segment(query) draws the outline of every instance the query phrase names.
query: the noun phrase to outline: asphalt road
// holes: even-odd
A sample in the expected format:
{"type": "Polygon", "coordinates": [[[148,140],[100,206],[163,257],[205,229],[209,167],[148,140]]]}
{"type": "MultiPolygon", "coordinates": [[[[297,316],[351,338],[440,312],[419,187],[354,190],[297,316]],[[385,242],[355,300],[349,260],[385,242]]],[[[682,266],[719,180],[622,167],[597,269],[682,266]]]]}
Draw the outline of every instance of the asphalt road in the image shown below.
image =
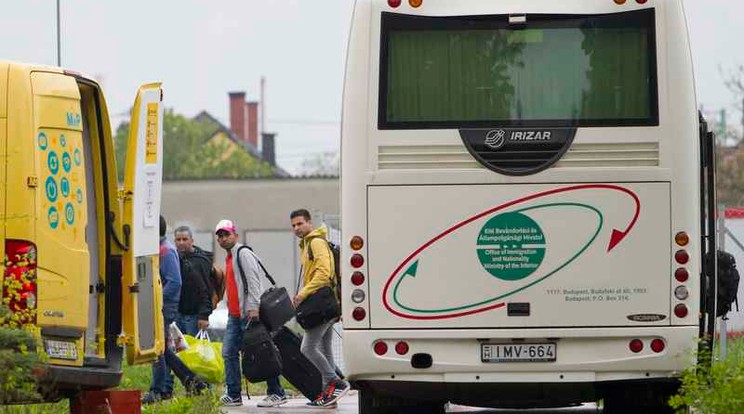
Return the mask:
{"type": "MultiPolygon", "coordinates": [[[[257,408],[256,403],[263,397],[254,397],[250,400],[244,399],[244,405],[241,407],[227,407],[223,408],[223,413],[234,414],[244,414],[248,413],[255,414],[298,414],[321,413],[358,414],[356,393],[352,391],[339,402],[338,408],[334,410],[330,409],[304,408],[308,400],[302,399],[293,399],[283,406],[276,408],[257,408]]],[[[448,412],[453,413],[467,412],[484,414],[580,414],[601,413],[601,409],[597,408],[595,404],[587,404],[581,407],[557,409],[502,410],[457,406],[450,406],[448,412]]]]}

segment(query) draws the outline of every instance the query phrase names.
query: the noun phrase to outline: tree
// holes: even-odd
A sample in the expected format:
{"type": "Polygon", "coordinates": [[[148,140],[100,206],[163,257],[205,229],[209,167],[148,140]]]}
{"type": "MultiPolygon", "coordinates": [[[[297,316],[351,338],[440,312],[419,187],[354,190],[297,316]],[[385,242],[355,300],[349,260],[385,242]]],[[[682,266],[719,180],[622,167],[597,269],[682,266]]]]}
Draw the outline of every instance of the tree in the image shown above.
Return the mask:
{"type": "Polygon", "coordinates": [[[332,151],[331,151],[313,155],[307,158],[302,163],[300,169],[300,174],[308,176],[339,176],[340,168],[339,160],[340,161],[338,152],[332,151]]]}
{"type": "Polygon", "coordinates": [[[724,150],[719,148],[717,158],[718,162],[716,170],[717,174],[716,180],[717,196],[718,202],[730,206],[744,206],[744,171],[741,167],[744,163],[744,149],[741,145],[732,152],[734,153],[724,155],[724,150]]]}
{"type": "MultiPolygon", "coordinates": [[[[716,141],[722,143],[717,149],[717,177],[716,182],[718,202],[726,205],[744,206],[744,170],[740,168],[744,163],[744,147],[741,136],[732,131],[724,138],[716,141]],[[726,146],[726,142],[736,142],[736,146],[726,146]]],[[[735,69],[724,76],[724,84],[735,97],[738,109],[742,110],[742,119],[744,123],[744,106],[739,102],[744,102],[744,65],[738,65],[735,69]]]]}
{"type": "MultiPolygon", "coordinates": [[[[207,140],[217,131],[217,126],[210,122],[202,122],[189,119],[170,110],[166,110],[163,119],[163,176],[165,180],[184,179],[225,178],[250,178],[271,176],[274,170],[270,165],[242,150],[230,151],[230,144],[207,140]]],[[[115,136],[116,156],[119,181],[122,181],[128,143],[129,123],[125,122],[118,126],[115,136]]]]}

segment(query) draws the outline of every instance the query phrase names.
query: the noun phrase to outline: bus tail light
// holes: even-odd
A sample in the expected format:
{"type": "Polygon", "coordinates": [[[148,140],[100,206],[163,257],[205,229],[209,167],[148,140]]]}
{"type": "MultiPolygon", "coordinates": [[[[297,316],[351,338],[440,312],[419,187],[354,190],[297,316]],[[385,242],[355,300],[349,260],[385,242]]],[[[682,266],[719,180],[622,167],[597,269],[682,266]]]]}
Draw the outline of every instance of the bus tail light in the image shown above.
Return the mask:
{"type": "Polygon", "coordinates": [[[665,350],[665,342],[661,339],[657,338],[657,339],[652,340],[650,348],[656,353],[659,353],[665,350]]]}
{"type": "Polygon", "coordinates": [[[675,236],[675,240],[676,244],[682,247],[687,246],[689,243],[689,235],[685,232],[678,232],[675,236]]]}
{"type": "Polygon", "coordinates": [[[388,0],[388,3],[390,7],[395,8],[399,7],[401,4],[402,0],[388,0]]]}
{"type": "Polygon", "coordinates": [[[635,1],[639,4],[644,4],[648,1],[646,0],[637,0],[635,1]]]}
{"type": "Polygon", "coordinates": [[[354,303],[358,304],[362,303],[365,299],[366,295],[364,291],[360,289],[355,289],[352,293],[351,298],[354,303]]]}
{"type": "Polygon", "coordinates": [[[361,250],[364,244],[364,240],[362,237],[358,236],[353,236],[351,240],[350,241],[350,246],[354,251],[358,251],[361,250]]]}
{"type": "Polygon", "coordinates": [[[679,304],[675,306],[674,311],[675,316],[679,318],[685,318],[688,314],[688,309],[686,305],[684,304],[679,304]]]}
{"type": "Polygon", "coordinates": [[[396,353],[400,355],[406,355],[409,351],[409,346],[406,342],[402,341],[396,343],[395,348],[396,353]]]}
{"type": "Polygon", "coordinates": [[[689,254],[684,250],[678,250],[675,254],[674,256],[677,263],[683,265],[689,262],[689,254]]]}
{"type": "Polygon", "coordinates": [[[383,341],[379,341],[374,343],[373,348],[375,353],[380,356],[384,355],[388,352],[388,348],[387,344],[383,341]]]}
{"type": "Polygon", "coordinates": [[[361,321],[365,319],[366,317],[366,311],[364,308],[360,307],[356,307],[352,312],[352,316],[355,321],[361,321]]]}
{"type": "Polygon", "coordinates": [[[351,262],[352,267],[357,268],[357,269],[363,266],[365,261],[363,256],[360,254],[354,254],[351,258],[350,262],[351,262]]]}
{"type": "Polygon", "coordinates": [[[639,339],[633,339],[629,344],[629,349],[634,353],[638,353],[642,351],[644,346],[642,341],[639,339]]]}
{"type": "Polygon", "coordinates": [[[17,326],[36,323],[37,287],[37,253],[36,246],[29,241],[17,240],[6,240],[5,246],[6,260],[2,291],[3,301],[12,313],[10,317],[10,326],[17,326]]]}
{"type": "Polygon", "coordinates": [[[626,0],[614,0],[615,3],[619,5],[625,4],[626,0]]]}
{"type": "Polygon", "coordinates": [[[674,291],[674,293],[675,297],[679,300],[686,300],[689,296],[689,291],[685,286],[681,285],[677,287],[676,287],[674,291]]]}
{"type": "Polygon", "coordinates": [[[414,8],[417,8],[421,6],[423,2],[423,0],[409,0],[409,5],[414,8]]]}
{"type": "Polygon", "coordinates": [[[689,272],[684,268],[678,268],[675,272],[675,278],[678,282],[682,283],[686,282],[689,278],[689,272]]]}
{"type": "Polygon", "coordinates": [[[360,286],[364,283],[365,279],[365,277],[363,273],[358,271],[356,271],[352,274],[351,279],[351,281],[354,286],[360,286]]]}

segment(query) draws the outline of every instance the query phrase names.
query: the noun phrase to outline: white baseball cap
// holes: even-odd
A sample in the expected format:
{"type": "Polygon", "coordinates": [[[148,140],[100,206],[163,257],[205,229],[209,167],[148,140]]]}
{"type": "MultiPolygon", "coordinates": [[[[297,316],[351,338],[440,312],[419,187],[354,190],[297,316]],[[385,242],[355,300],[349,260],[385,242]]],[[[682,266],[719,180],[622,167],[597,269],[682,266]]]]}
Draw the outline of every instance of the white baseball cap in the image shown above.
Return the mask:
{"type": "Polygon", "coordinates": [[[223,219],[218,222],[218,223],[215,228],[215,233],[219,232],[220,230],[227,231],[231,233],[235,233],[237,230],[237,228],[233,222],[233,221],[227,219],[223,219]]]}

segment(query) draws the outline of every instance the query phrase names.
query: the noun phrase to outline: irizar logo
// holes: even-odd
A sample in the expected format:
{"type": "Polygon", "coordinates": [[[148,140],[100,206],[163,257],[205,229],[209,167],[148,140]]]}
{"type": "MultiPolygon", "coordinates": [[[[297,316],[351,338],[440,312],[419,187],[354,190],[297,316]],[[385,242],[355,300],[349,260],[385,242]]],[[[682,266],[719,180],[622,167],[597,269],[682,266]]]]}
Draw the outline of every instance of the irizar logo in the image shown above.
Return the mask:
{"type": "Polygon", "coordinates": [[[484,143],[489,147],[495,149],[499,149],[504,145],[506,132],[503,130],[492,130],[487,133],[486,138],[484,143]]]}
{"type": "MultiPolygon", "coordinates": [[[[508,136],[508,141],[513,142],[540,141],[550,141],[552,138],[552,131],[511,131],[508,136]]],[[[498,130],[490,130],[486,135],[484,144],[493,149],[500,149],[506,142],[507,132],[500,129],[498,130]]]]}
{"type": "Polygon", "coordinates": [[[513,131],[509,139],[511,141],[550,141],[552,133],[549,131],[513,131]]]}

